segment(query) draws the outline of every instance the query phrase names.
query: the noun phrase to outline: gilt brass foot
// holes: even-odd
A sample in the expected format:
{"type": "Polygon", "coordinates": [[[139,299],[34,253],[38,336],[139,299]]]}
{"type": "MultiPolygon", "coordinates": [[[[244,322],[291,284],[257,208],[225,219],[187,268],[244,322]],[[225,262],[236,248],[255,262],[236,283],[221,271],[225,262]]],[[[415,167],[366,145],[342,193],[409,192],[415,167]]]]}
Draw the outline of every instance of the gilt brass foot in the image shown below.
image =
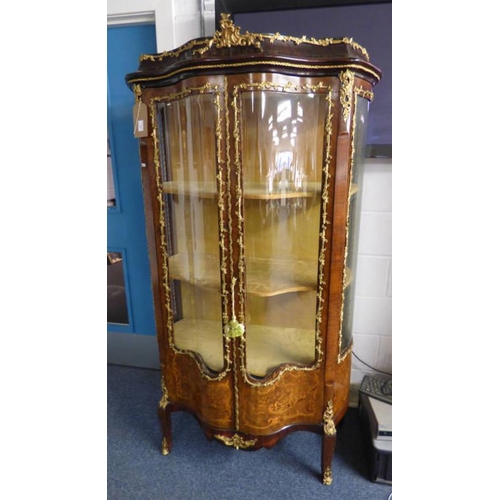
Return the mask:
{"type": "Polygon", "coordinates": [[[332,472],[331,467],[327,467],[327,468],[324,473],[323,478],[323,484],[327,485],[331,485],[332,483],[332,472]]]}
{"type": "Polygon", "coordinates": [[[169,448],[167,440],[167,438],[163,438],[162,443],[162,454],[164,455],[168,455],[170,451],[169,448]]]}

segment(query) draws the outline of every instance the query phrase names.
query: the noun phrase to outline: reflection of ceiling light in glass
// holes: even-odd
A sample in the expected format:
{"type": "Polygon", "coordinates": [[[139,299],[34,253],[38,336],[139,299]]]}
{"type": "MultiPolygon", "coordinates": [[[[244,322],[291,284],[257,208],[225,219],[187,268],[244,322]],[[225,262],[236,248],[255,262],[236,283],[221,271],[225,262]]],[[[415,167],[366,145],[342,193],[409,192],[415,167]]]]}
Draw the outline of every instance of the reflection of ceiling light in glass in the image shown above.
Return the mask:
{"type": "Polygon", "coordinates": [[[291,118],[291,100],[287,100],[280,102],[278,105],[278,111],[277,109],[278,117],[276,121],[281,122],[287,119],[291,118]]]}

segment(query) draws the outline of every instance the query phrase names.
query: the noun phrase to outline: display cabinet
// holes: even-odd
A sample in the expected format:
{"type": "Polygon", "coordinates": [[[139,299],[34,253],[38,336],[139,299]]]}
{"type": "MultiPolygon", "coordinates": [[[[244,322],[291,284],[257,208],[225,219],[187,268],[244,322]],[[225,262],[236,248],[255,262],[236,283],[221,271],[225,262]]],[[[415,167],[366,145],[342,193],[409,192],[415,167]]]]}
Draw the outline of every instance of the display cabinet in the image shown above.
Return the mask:
{"type": "Polygon", "coordinates": [[[348,408],[352,342],[352,311],[363,144],[368,108],[381,72],[369,62],[367,51],[350,39],[320,39],[240,32],[227,15],[222,16],[221,29],[208,39],[195,39],[172,51],[141,56],[138,70],[126,76],[127,85],[135,92],[134,129],[139,141],[163,392],[158,408],[163,431],[162,452],[168,455],[172,446],[170,412],[182,410],[194,413],[207,437],[238,449],[251,450],[271,446],[291,431],[308,430],[322,433],[321,472],[324,484],[332,483],[331,466],[338,423],[348,408]]]}

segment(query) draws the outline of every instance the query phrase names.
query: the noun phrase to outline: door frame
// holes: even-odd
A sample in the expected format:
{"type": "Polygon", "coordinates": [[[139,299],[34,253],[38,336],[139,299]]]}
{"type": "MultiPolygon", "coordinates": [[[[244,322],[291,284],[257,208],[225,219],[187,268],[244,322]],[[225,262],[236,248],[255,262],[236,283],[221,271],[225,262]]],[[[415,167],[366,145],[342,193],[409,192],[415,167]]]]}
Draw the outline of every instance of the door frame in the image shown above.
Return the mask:
{"type": "Polygon", "coordinates": [[[108,0],[107,5],[107,26],[123,26],[133,24],[155,24],[157,51],[167,50],[162,47],[167,47],[175,43],[175,29],[173,4],[176,0],[130,0],[124,4],[121,0],[108,0]]]}
{"type": "MultiPolygon", "coordinates": [[[[121,0],[107,0],[107,26],[115,27],[142,24],[154,24],[156,36],[156,52],[161,52],[173,49],[192,39],[204,36],[204,32],[211,36],[215,28],[214,11],[214,2],[210,0],[204,0],[201,6],[199,0],[129,0],[125,3],[121,0]]],[[[158,344],[156,336],[135,334],[130,332],[131,326],[127,325],[117,325],[112,331],[108,331],[107,336],[108,363],[120,364],[153,368],[159,368],[158,344]]],[[[127,298],[127,307],[129,311],[129,321],[133,320],[127,298]]],[[[117,205],[113,211],[120,211],[120,204],[117,196],[117,205]]]]}
{"type": "Polygon", "coordinates": [[[174,49],[192,39],[204,36],[212,36],[215,29],[215,0],[203,0],[200,6],[200,0],[129,0],[125,3],[121,0],[108,0],[107,5],[107,26],[116,26],[132,24],[155,24],[157,52],[161,52],[174,49]]]}

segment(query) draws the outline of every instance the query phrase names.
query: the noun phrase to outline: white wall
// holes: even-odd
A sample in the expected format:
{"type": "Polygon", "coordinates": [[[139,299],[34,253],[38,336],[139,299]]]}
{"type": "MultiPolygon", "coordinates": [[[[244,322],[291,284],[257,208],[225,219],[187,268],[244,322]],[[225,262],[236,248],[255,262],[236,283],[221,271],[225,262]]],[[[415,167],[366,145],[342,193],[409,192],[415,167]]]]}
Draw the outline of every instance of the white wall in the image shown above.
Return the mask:
{"type": "MultiPolygon", "coordinates": [[[[392,288],[391,284],[392,270],[392,161],[388,159],[369,159],[366,164],[363,183],[358,267],[357,271],[354,320],[354,353],[363,361],[376,369],[392,373],[392,288]]],[[[194,38],[201,36],[212,36],[214,28],[214,0],[108,0],[108,23],[117,24],[129,22],[155,21],[157,34],[157,51],[171,50],[194,38]]],[[[353,357],[351,385],[351,405],[357,404],[357,388],[364,375],[377,373],[353,357]]]]}
{"type": "MultiPolygon", "coordinates": [[[[355,294],[355,304],[353,325],[354,341],[354,353],[363,361],[374,368],[388,373],[392,373],[392,163],[391,159],[367,159],[364,172],[361,205],[360,236],[355,294]]],[[[351,379],[351,404],[357,404],[357,388],[365,374],[377,374],[353,356],[351,379]]]]}

